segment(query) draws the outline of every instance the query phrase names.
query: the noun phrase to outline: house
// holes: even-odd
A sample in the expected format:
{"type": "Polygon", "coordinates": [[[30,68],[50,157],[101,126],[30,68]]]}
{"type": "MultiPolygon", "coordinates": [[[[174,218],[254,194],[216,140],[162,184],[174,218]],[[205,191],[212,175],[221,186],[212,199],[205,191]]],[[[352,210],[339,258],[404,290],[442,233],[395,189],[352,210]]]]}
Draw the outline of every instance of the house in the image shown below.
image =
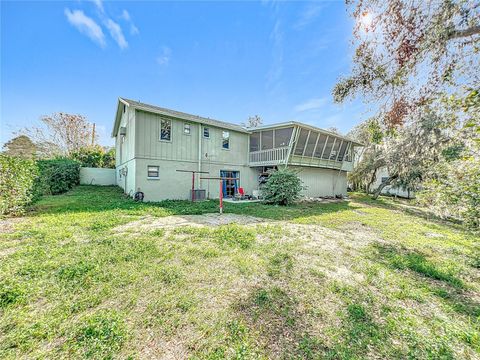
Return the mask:
{"type": "Polygon", "coordinates": [[[132,196],[137,191],[143,191],[146,201],[157,201],[167,199],[189,199],[192,185],[192,175],[178,170],[209,172],[195,175],[195,187],[206,198],[219,198],[220,181],[201,179],[201,177],[231,177],[239,180],[223,180],[223,195],[232,198],[241,186],[248,195],[260,190],[268,175],[268,169],[284,166],[297,170],[306,188],[302,194],[309,197],[345,195],[347,190],[346,174],[353,169],[353,147],[359,144],[343,136],[297,122],[287,122],[248,129],[238,125],[167,109],[119,97],[112,134],[116,141],[116,183],[132,196]]]}
{"type": "MultiPolygon", "coordinates": [[[[415,193],[409,189],[403,188],[399,186],[391,185],[387,185],[381,190],[381,194],[383,195],[399,197],[410,199],[415,197],[415,193]]],[[[370,192],[374,192],[383,182],[387,181],[388,177],[388,171],[386,167],[382,167],[377,170],[375,181],[371,184],[370,188],[370,192]]]]}

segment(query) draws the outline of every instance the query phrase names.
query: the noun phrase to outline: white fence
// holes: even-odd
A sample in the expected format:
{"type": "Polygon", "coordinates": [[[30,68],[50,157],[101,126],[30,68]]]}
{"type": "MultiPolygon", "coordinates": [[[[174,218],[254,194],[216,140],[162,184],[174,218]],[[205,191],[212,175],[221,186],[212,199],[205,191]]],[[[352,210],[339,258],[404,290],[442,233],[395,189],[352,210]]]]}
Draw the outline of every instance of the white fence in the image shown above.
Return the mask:
{"type": "Polygon", "coordinates": [[[80,170],[80,184],[91,185],[116,185],[116,173],[115,169],[99,168],[82,167],[80,170]]]}

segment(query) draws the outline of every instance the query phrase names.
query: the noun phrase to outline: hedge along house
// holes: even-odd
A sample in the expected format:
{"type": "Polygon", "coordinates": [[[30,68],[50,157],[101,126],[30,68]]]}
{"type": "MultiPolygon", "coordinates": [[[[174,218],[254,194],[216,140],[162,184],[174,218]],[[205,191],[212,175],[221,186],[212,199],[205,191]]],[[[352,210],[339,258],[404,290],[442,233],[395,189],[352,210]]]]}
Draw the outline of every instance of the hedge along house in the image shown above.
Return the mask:
{"type": "MultiPolygon", "coordinates": [[[[189,199],[193,180],[188,174],[176,170],[200,171],[208,172],[208,177],[232,177],[240,180],[223,180],[223,195],[232,198],[241,186],[248,195],[259,189],[268,176],[268,170],[282,166],[296,170],[306,187],[303,195],[311,197],[345,195],[347,190],[346,174],[353,169],[353,147],[361,145],[343,136],[297,122],[281,123],[249,129],[230,123],[171,110],[119,97],[112,135],[116,140],[116,182],[131,197],[136,191],[143,191],[146,201],[157,201],[167,199],[189,199]]],[[[197,173],[195,187],[200,190],[200,197],[219,198],[219,182],[214,180],[203,180],[197,173]]]]}

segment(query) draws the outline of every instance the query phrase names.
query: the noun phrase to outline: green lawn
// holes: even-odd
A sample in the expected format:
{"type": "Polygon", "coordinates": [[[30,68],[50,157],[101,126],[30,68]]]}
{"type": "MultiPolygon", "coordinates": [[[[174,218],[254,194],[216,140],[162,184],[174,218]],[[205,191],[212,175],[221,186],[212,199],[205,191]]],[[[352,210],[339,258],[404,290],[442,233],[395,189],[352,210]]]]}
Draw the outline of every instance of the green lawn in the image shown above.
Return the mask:
{"type": "Polygon", "coordinates": [[[289,359],[432,358],[480,358],[480,245],[478,238],[455,225],[428,219],[427,213],[391,199],[373,200],[355,193],[349,202],[329,204],[304,204],[285,208],[258,204],[226,204],[226,213],[266,218],[264,222],[247,225],[152,227],[168,215],[202,214],[216,212],[218,203],[214,201],[192,204],[180,201],[144,204],[125,199],[118,188],[81,186],[66,194],[44,198],[23,218],[2,220],[0,228],[0,359],[71,358],[171,358],[214,359],[285,358],[289,359]]]}

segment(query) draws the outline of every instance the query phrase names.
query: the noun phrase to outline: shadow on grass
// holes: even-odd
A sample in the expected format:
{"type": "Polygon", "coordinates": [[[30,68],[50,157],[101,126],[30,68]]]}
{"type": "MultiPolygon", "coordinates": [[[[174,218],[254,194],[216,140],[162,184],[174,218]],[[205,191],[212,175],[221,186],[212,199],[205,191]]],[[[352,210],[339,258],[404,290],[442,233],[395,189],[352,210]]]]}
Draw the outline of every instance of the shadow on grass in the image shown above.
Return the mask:
{"type": "Polygon", "coordinates": [[[424,280],[428,279],[435,280],[424,284],[435,295],[439,297],[455,311],[476,319],[480,314],[480,303],[472,298],[463,282],[453,271],[443,269],[433,262],[427,259],[424,255],[419,252],[395,247],[390,245],[375,244],[374,247],[377,251],[378,258],[374,259],[393,269],[400,270],[409,270],[420,276],[417,280],[424,280]]]}
{"type": "MultiPolygon", "coordinates": [[[[129,214],[149,214],[158,216],[179,215],[198,215],[218,212],[219,200],[210,200],[193,203],[185,200],[170,200],[146,203],[136,202],[125,196],[120,188],[115,186],[97,186],[81,185],[64,194],[52,196],[45,196],[33,206],[29,216],[35,216],[43,214],[57,214],[81,212],[101,212],[111,210],[122,210],[129,214]]],[[[311,203],[303,203],[283,207],[258,203],[244,204],[236,204],[224,203],[225,212],[246,215],[275,220],[291,220],[302,217],[324,214],[354,209],[356,207],[347,202],[325,204],[311,203]]]]}
{"type": "Polygon", "coordinates": [[[452,228],[458,229],[458,227],[461,223],[459,221],[442,219],[431,212],[427,209],[416,208],[413,204],[413,200],[409,199],[396,199],[392,197],[382,196],[376,199],[374,199],[369,195],[362,193],[350,193],[350,197],[356,201],[365,205],[396,211],[399,211],[411,216],[415,216],[440,225],[448,226],[452,228]]]}

